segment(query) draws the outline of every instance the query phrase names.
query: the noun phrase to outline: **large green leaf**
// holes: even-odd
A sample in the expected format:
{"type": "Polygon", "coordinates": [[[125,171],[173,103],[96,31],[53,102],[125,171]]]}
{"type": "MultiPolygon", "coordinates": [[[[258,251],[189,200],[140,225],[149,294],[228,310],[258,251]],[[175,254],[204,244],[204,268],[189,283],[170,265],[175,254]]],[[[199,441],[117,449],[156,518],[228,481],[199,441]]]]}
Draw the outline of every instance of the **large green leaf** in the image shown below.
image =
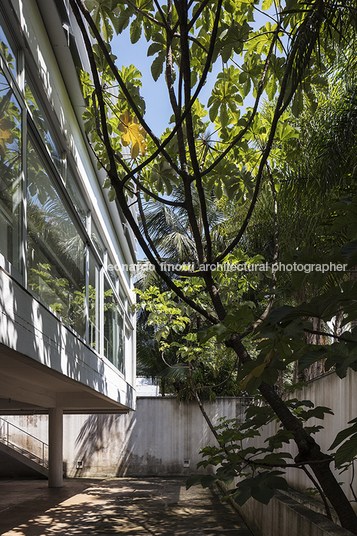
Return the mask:
{"type": "Polygon", "coordinates": [[[163,71],[163,67],[165,59],[165,54],[162,50],[154,60],[151,66],[151,72],[154,80],[157,81],[163,71]]]}
{"type": "Polygon", "coordinates": [[[348,440],[340,446],[337,450],[335,454],[335,462],[337,467],[341,467],[342,465],[350,462],[357,457],[357,432],[348,440]]]}

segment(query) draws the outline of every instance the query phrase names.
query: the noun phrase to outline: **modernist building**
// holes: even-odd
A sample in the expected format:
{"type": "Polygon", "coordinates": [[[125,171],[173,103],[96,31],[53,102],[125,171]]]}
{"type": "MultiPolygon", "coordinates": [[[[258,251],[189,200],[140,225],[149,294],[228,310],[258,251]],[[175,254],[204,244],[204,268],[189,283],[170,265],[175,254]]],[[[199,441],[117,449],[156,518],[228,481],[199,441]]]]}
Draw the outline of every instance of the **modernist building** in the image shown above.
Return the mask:
{"type": "Polygon", "coordinates": [[[135,263],[135,242],[114,202],[110,203],[101,187],[105,176],[98,170],[83,129],[82,114],[85,108],[77,71],[88,64],[79,33],[64,0],[1,0],[0,7],[0,411],[1,415],[49,414],[49,486],[62,486],[62,422],[64,413],[124,413],[135,408],[135,320],[129,309],[134,300],[130,275],[121,269],[121,265],[135,263]]]}

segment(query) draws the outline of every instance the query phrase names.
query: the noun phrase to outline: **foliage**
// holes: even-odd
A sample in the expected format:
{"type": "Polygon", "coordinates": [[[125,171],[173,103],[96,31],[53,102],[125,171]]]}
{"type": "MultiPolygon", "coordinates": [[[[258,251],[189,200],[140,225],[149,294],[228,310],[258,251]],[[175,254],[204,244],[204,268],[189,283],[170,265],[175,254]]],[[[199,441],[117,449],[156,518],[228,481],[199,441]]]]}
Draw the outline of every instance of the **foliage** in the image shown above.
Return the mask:
{"type": "MultiPolygon", "coordinates": [[[[230,351],[212,340],[203,345],[199,345],[197,341],[197,315],[182,303],[178,303],[173,293],[169,291],[162,291],[159,287],[151,286],[144,290],[136,289],[139,301],[135,307],[140,314],[138,321],[138,351],[139,375],[160,378],[161,393],[173,392],[180,398],[191,399],[192,395],[188,363],[192,364],[193,379],[197,389],[201,392],[202,398],[213,398],[224,395],[236,395],[240,393],[239,386],[236,381],[236,360],[230,351]]],[[[197,293],[200,289],[199,285],[193,285],[189,293],[197,293]]]]}
{"type": "MultiPolygon", "coordinates": [[[[266,505],[273,496],[275,489],[288,489],[288,484],[283,476],[287,467],[293,467],[301,469],[305,466],[296,459],[292,460],[292,454],[277,449],[281,449],[283,445],[289,443],[293,437],[292,433],[280,426],[274,435],[265,439],[264,444],[260,439],[259,443],[266,446],[255,447],[256,439],[261,437],[261,429],[276,418],[271,410],[257,401],[245,411],[245,419],[242,423],[237,419],[230,419],[222,418],[220,424],[216,427],[219,446],[205,447],[200,451],[205,459],[197,465],[205,467],[210,465],[217,468],[213,474],[205,475],[196,475],[190,478],[187,483],[188,487],[199,482],[204,488],[218,480],[230,485],[236,479],[236,486],[228,491],[228,496],[232,497],[241,507],[251,496],[266,505]]],[[[294,415],[303,423],[312,418],[323,419],[325,413],[332,413],[327,407],[314,407],[310,401],[291,399],[288,404],[294,415]]],[[[310,433],[317,433],[321,426],[310,427],[310,433]]]]}
{"type": "MultiPolygon", "coordinates": [[[[285,433],[292,435],[299,452],[296,463],[310,466],[315,481],[323,483],[323,489],[339,515],[342,526],[356,533],[356,517],[347,499],[329,468],[330,458],[322,453],[305,422],[312,411],[288,406],[273,389],[280,372],[296,361],[314,359],[323,348],[311,348],[301,335],[312,330],[309,318],[330,318],[342,308],[350,321],[355,293],[354,285],[331,288],[331,295],[324,295],[296,308],[274,308],[274,301],[280,292],[272,269],[240,270],[258,254],[247,250],[250,223],[262,194],[271,198],[274,235],[272,260],[277,261],[279,255],[277,196],[289,165],[293,168],[303,131],[297,120],[306,105],[312,113],[318,105],[317,95],[326,87],[326,66],[331,65],[340,47],[347,44],[353,58],[356,29],[356,10],[354,1],[317,0],[289,0],[273,7],[269,0],[259,6],[254,2],[235,2],[231,0],[177,1],[172,2],[97,0],[69,0],[82,34],[90,62],[91,73],[82,73],[83,92],[88,104],[84,117],[99,167],[104,168],[108,177],[103,186],[109,189],[109,199],[115,199],[149,261],[167,287],[163,295],[152,293],[148,298],[150,322],[158,326],[155,332],[163,350],[178,343],[176,354],[187,363],[192,381],[192,368],[214,339],[234,351],[239,367],[238,381],[246,380],[244,386],[252,395],[258,390],[282,425],[285,433]],[[171,126],[158,139],[145,121],[145,106],[138,74],[134,68],[118,68],[110,44],[111,37],[127,28],[133,45],[143,36],[147,42],[153,79],[166,84],[172,109],[171,126]],[[188,247],[181,250],[192,269],[165,269],[165,236],[157,237],[148,224],[145,202],[149,201],[182,216],[188,247]],[[218,207],[217,201],[237,204],[236,221],[224,241],[214,241],[215,226],[210,219],[210,206],[218,207]],[[146,144],[145,155],[141,138],[129,137],[121,119],[124,115],[126,126],[140,124],[146,144]],[[168,318],[176,335],[182,334],[179,342],[169,341],[168,318]],[[210,93],[206,103],[199,100],[202,88],[209,85],[210,93]],[[232,274],[217,269],[218,263],[237,267],[232,274]],[[141,220],[140,228],[132,212],[132,204],[137,205],[141,220]],[[187,330],[194,314],[200,329],[187,330]],[[262,109],[261,102],[264,91],[271,104],[262,109]],[[210,72],[222,65],[212,83],[210,72]],[[251,345],[256,345],[257,354],[247,352],[251,345]],[[259,14],[268,11],[263,24],[259,14]],[[172,195],[175,187],[182,196],[172,195]],[[130,156],[126,148],[131,141],[130,156]]],[[[250,494],[265,503],[275,489],[285,485],[279,471],[261,471],[242,482],[237,498],[240,502],[250,494]]],[[[333,346],[328,350],[331,363],[343,367],[354,366],[354,335],[352,330],[345,340],[337,338],[345,354],[341,363],[333,346]]],[[[319,287],[325,283],[325,273],[313,273],[319,287]]],[[[260,256],[259,264],[271,261],[260,256]]],[[[342,260],[340,250],[334,256],[342,260]]],[[[226,462],[222,460],[221,477],[226,462]]]]}

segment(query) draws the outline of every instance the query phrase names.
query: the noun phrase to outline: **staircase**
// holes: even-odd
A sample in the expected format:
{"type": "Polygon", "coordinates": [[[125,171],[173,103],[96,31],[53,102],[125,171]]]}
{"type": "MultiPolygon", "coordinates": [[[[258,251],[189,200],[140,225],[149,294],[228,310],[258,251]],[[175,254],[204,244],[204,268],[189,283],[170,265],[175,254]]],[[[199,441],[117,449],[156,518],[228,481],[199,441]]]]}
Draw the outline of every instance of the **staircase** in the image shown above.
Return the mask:
{"type": "Polygon", "coordinates": [[[15,425],[0,417],[0,451],[14,458],[34,470],[47,477],[48,477],[48,444],[44,442],[15,425]]]}

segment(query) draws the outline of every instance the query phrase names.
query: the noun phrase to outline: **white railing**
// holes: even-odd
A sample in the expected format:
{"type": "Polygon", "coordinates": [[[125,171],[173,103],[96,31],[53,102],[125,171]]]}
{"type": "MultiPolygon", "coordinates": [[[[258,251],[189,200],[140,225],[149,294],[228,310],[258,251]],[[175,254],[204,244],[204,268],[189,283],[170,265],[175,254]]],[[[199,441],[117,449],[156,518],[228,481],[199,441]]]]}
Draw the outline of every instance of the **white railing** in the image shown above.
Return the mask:
{"type": "Polygon", "coordinates": [[[0,417],[0,442],[8,446],[42,466],[48,468],[48,444],[37,438],[31,434],[10,422],[0,417]]]}

